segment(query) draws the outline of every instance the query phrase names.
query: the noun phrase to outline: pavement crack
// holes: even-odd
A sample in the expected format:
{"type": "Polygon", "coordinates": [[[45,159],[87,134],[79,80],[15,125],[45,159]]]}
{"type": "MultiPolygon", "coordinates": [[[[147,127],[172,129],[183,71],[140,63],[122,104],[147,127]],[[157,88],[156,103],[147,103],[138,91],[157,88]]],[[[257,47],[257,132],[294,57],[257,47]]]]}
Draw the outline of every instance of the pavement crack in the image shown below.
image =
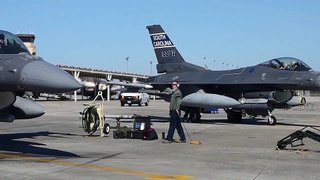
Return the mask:
{"type": "Polygon", "coordinates": [[[264,170],[263,168],[254,178],[253,180],[257,180],[256,179],[264,170]]]}
{"type": "Polygon", "coordinates": [[[78,165],[73,166],[66,168],[56,171],[49,173],[44,176],[46,176],[54,174],[65,171],[71,169],[78,167],[80,167],[84,165],[93,163],[94,162],[100,161],[100,160],[112,158],[119,155],[123,154],[123,152],[119,152],[119,153],[112,154],[107,156],[92,160],[78,165]]]}

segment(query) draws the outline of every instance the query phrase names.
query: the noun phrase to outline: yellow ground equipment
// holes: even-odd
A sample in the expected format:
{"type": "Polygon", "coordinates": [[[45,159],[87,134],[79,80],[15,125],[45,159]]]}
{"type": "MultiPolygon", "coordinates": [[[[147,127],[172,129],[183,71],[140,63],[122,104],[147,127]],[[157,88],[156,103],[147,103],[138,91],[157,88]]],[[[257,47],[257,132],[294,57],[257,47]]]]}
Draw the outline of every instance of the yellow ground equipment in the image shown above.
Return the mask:
{"type": "Polygon", "coordinates": [[[83,111],[84,112],[80,112],[82,124],[84,131],[91,135],[98,129],[98,126],[100,129],[100,137],[102,137],[105,135],[109,134],[110,130],[110,125],[107,123],[105,123],[104,108],[103,103],[104,105],[104,99],[100,90],[97,95],[92,102],[84,104],[82,105],[87,106],[83,111]],[[103,102],[98,103],[95,101],[100,97],[102,101],[103,102]]]}

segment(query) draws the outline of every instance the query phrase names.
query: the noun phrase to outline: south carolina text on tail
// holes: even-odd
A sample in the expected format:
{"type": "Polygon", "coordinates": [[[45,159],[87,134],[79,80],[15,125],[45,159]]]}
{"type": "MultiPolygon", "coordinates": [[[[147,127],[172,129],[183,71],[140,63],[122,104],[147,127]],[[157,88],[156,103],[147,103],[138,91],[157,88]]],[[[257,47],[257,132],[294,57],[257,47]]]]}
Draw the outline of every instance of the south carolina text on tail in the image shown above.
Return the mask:
{"type": "Polygon", "coordinates": [[[174,45],[173,43],[168,36],[164,31],[160,25],[149,25],[151,26],[147,26],[151,39],[152,44],[158,61],[157,68],[158,73],[162,73],[167,72],[165,73],[179,72],[198,71],[205,70],[205,69],[199,66],[191,64],[186,62],[174,45]]]}

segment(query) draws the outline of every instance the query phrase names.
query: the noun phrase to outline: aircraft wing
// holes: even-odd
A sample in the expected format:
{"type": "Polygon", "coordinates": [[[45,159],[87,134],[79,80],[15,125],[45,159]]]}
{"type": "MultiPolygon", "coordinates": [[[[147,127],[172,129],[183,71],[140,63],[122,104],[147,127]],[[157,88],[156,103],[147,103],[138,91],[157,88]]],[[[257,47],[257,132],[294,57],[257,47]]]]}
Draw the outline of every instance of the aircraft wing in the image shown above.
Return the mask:
{"type": "MultiPolygon", "coordinates": [[[[278,85],[276,84],[283,85],[293,85],[291,86],[299,85],[299,84],[295,82],[285,81],[266,82],[236,82],[232,83],[226,82],[205,81],[185,81],[179,80],[179,84],[182,85],[202,85],[278,85]]],[[[152,87],[152,85],[169,85],[173,82],[171,80],[167,82],[153,82],[149,85],[152,87]]]]}
{"type": "Polygon", "coordinates": [[[106,81],[106,84],[113,85],[125,86],[125,87],[140,88],[151,89],[154,87],[150,85],[149,84],[137,83],[132,83],[122,82],[110,81],[106,81]]]}

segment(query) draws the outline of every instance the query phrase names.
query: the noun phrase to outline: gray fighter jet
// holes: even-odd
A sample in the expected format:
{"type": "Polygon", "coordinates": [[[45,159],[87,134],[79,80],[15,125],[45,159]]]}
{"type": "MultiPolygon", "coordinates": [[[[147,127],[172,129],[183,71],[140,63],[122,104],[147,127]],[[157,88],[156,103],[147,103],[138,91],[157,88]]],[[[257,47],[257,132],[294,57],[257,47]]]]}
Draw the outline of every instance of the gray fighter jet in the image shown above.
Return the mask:
{"type": "Polygon", "coordinates": [[[22,97],[26,91],[38,93],[44,92],[49,93],[56,93],[69,92],[81,88],[81,85],[69,74],[56,66],[46,62],[40,57],[31,55],[21,40],[15,35],[6,31],[0,30],[0,122],[11,122],[17,119],[25,119],[38,117],[44,114],[45,112],[43,108],[32,100],[22,97]]]}
{"type": "Polygon", "coordinates": [[[160,25],[147,26],[158,62],[157,67],[157,72],[162,74],[147,79],[146,83],[150,84],[155,89],[164,92],[166,88],[170,87],[171,82],[175,80],[180,83],[180,89],[183,95],[182,104],[184,110],[189,113],[191,121],[199,121],[201,117],[201,109],[209,107],[223,108],[226,111],[229,121],[236,122],[241,121],[243,112],[253,116],[261,115],[264,116],[269,116],[268,121],[273,126],[276,122],[276,118],[270,113],[277,108],[288,108],[305,103],[305,98],[294,96],[294,90],[320,90],[320,74],[314,71],[306,64],[298,59],[290,57],[283,57],[270,60],[257,65],[238,69],[219,71],[214,71],[186,62],[160,25]]]}

